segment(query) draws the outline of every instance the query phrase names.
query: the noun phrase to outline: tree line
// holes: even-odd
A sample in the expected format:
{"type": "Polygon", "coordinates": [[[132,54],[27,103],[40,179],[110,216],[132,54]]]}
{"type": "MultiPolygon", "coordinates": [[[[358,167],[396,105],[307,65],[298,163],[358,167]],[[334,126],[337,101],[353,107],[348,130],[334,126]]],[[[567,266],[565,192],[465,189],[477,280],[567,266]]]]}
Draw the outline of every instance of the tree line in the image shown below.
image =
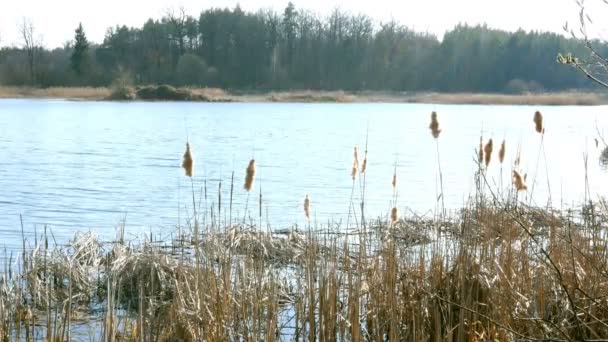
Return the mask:
{"type": "MultiPolygon", "coordinates": [[[[109,28],[102,43],[89,42],[82,24],[77,27],[73,38],[61,48],[45,49],[36,38],[35,27],[25,19],[20,28],[23,45],[0,49],[0,84],[10,85],[57,86],[109,86],[118,79],[140,84],[167,84],[179,86],[203,86],[245,90],[291,89],[426,91],[461,92],[516,92],[586,88],[595,86],[575,70],[555,62],[559,53],[567,52],[582,56],[589,53],[583,41],[552,33],[518,31],[510,32],[479,26],[457,25],[440,39],[432,34],[414,31],[395,21],[379,23],[364,15],[354,15],[339,9],[323,17],[289,3],[283,11],[263,10],[248,13],[239,7],[206,9],[197,17],[189,15],[183,10],[168,10],[161,19],[149,19],[139,28],[120,26],[109,28]]],[[[608,52],[608,46],[594,41],[597,52],[608,52]]]]}

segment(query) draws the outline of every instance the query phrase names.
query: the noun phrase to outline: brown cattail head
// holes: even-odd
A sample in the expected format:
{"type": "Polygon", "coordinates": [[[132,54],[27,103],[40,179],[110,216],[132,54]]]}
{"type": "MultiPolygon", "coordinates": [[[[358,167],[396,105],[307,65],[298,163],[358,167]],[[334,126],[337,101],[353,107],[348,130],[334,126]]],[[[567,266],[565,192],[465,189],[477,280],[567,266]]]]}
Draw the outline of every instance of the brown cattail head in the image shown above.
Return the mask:
{"type": "Polygon", "coordinates": [[[517,191],[525,191],[527,190],[527,186],[525,183],[525,181],[527,177],[527,175],[523,177],[521,175],[517,170],[513,170],[513,183],[517,191]]]}
{"type": "Polygon", "coordinates": [[[183,156],[182,167],[185,171],[186,176],[191,177],[193,177],[193,170],[194,164],[192,156],[191,148],[189,143],[187,143],[186,146],[186,150],[183,156]]]}
{"type": "Polygon", "coordinates": [[[543,117],[540,111],[536,111],[534,115],[534,119],[533,120],[535,124],[535,130],[540,134],[544,134],[543,121],[543,117]]]}
{"type": "Polygon", "coordinates": [[[397,207],[393,207],[391,211],[391,222],[393,225],[397,223],[398,222],[400,218],[400,214],[398,209],[397,207]]]}
{"type": "Polygon", "coordinates": [[[429,126],[430,129],[433,137],[436,139],[438,138],[441,132],[441,129],[439,128],[439,124],[437,116],[437,114],[434,110],[431,114],[431,122],[429,126]]]}
{"type": "Polygon", "coordinates": [[[249,164],[246,170],[246,174],[244,188],[247,192],[250,192],[253,188],[253,186],[255,178],[256,168],[255,161],[253,158],[249,163],[249,164]]]}
{"type": "Polygon", "coordinates": [[[493,150],[493,141],[491,138],[487,143],[484,148],[484,154],[486,167],[488,167],[490,163],[493,150]]]}
{"type": "Polygon", "coordinates": [[[304,209],[305,217],[308,219],[306,220],[310,220],[310,202],[309,195],[307,194],[304,201],[304,209]]]}
{"type": "Polygon", "coordinates": [[[480,165],[484,160],[483,142],[483,138],[481,135],[480,138],[478,153],[478,161],[480,165]]]}
{"type": "Polygon", "coordinates": [[[506,140],[503,140],[503,141],[500,148],[499,153],[499,162],[502,164],[504,161],[505,156],[506,152],[506,140]]]}
{"type": "Polygon", "coordinates": [[[356,146],[354,148],[354,157],[353,166],[351,172],[351,177],[353,181],[356,179],[357,174],[359,170],[358,155],[358,150],[356,146]]]}
{"type": "Polygon", "coordinates": [[[362,163],[361,172],[361,174],[365,174],[367,167],[367,157],[365,157],[362,163]]]}
{"type": "Polygon", "coordinates": [[[396,189],[397,182],[397,178],[396,169],[395,169],[392,180],[392,185],[393,189],[396,189]]]}

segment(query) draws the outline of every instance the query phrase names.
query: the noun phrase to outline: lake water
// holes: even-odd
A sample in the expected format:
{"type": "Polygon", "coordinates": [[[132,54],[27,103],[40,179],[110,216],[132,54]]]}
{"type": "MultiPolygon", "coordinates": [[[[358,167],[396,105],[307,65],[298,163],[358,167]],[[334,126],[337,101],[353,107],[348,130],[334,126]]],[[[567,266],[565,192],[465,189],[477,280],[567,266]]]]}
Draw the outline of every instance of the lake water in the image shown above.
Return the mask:
{"type": "MultiPolygon", "coordinates": [[[[27,236],[47,225],[58,240],[66,240],[77,230],[93,230],[103,237],[113,238],[116,228],[126,216],[126,233],[134,235],[150,231],[170,232],[192,214],[192,185],[180,166],[186,140],[191,142],[196,163],[194,185],[202,209],[217,205],[218,183],[223,181],[223,209],[227,210],[232,170],[235,174],[233,217],[243,218],[247,195],[242,186],[248,160],[255,157],[257,164],[256,184],[247,208],[257,222],[260,185],[263,193],[263,225],[278,229],[305,224],[302,205],[305,194],[311,195],[313,222],[321,226],[330,221],[346,223],[353,184],[350,176],[353,159],[353,146],[359,145],[361,160],[368,133],[368,170],[366,178],[367,217],[385,216],[389,210],[393,192],[391,185],[393,170],[397,164],[398,186],[397,204],[403,213],[409,210],[423,215],[437,208],[438,181],[437,148],[441,159],[446,207],[454,210],[463,206],[474,189],[475,153],[481,131],[485,138],[493,137],[496,152],[503,138],[507,140],[507,155],[503,172],[503,182],[510,185],[510,172],[518,145],[522,150],[522,168],[533,180],[539,155],[540,137],[534,130],[533,112],[540,109],[545,119],[545,158],[541,156],[532,203],[546,206],[549,196],[549,182],[553,206],[558,208],[580,203],[584,200],[585,184],[584,152],[589,154],[588,176],[592,198],[605,194],[607,175],[597,162],[600,151],[595,145],[596,127],[608,129],[607,107],[478,106],[460,105],[392,104],[143,103],[83,102],[55,100],[0,100],[0,231],[2,242],[10,248],[21,244],[19,215],[22,213],[27,236]],[[438,111],[442,132],[437,146],[428,129],[432,110],[438,111]],[[206,183],[208,196],[200,193],[206,183]]],[[[488,172],[490,182],[500,183],[500,169],[495,156],[488,172]]]]}

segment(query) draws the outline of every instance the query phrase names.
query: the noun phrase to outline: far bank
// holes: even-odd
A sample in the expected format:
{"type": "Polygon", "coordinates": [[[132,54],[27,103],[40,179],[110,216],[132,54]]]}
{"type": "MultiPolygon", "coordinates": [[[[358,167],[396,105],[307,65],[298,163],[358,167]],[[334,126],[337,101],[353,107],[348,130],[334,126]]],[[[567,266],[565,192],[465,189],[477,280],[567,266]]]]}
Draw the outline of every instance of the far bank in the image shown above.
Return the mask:
{"type": "Polygon", "coordinates": [[[260,92],[236,91],[230,91],[217,88],[176,88],[169,86],[151,86],[127,88],[118,91],[104,87],[59,87],[43,88],[0,86],[0,98],[49,99],[85,100],[93,101],[114,100],[168,101],[229,102],[278,102],[317,103],[417,103],[456,104],[515,105],[582,105],[591,106],[608,104],[608,95],[597,92],[584,92],[574,91],[518,94],[479,93],[394,92],[388,91],[328,91],[306,90],[260,92]]]}

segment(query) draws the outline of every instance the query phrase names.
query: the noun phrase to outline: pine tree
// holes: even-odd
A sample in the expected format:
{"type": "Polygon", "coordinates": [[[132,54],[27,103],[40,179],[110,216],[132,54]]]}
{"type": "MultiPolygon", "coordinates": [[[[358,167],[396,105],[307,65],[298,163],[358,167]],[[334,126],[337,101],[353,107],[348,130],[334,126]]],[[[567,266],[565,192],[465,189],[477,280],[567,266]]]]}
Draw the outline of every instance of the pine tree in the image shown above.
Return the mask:
{"type": "Polygon", "coordinates": [[[81,22],[78,27],[75,31],[75,39],[74,50],[72,54],[70,59],[72,68],[76,73],[77,75],[82,76],[85,72],[86,66],[88,62],[89,54],[89,43],[87,39],[83,28],[81,22]]]}

